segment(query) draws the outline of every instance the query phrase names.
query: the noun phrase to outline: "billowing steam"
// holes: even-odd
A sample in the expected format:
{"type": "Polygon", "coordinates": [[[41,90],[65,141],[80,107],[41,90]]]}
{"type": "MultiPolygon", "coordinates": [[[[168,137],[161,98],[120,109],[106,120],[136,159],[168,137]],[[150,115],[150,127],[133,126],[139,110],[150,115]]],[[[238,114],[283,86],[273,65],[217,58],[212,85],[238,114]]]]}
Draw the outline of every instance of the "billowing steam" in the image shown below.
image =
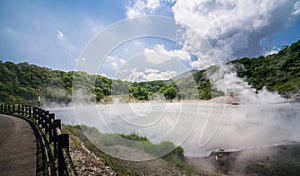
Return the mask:
{"type": "Polygon", "coordinates": [[[226,96],[228,96],[236,98],[236,103],[247,104],[258,104],[275,103],[279,103],[286,102],[287,100],[283,98],[276,92],[272,92],[268,91],[265,87],[261,90],[257,90],[251,87],[246,81],[239,77],[238,76],[233,66],[231,65],[225,65],[216,69],[207,69],[207,76],[213,85],[215,89],[219,91],[224,92],[226,96]]]}

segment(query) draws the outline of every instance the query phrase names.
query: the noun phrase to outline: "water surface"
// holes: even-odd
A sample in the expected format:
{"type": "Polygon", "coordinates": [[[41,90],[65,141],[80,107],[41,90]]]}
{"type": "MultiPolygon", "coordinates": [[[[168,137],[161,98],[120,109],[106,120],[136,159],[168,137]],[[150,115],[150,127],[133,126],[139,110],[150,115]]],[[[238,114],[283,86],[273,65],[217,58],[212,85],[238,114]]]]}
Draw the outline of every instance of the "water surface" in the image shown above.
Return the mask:
{"type": "Polygon", "coordinates": [[[57,108],[49,110],[55,113],[57,118],[60,118],[64,124],[82,124],[95,127],[104,133],[122,133],[127,134],[134,133],[149,138],[152,142],[157,143],[164,140],[168,140],[184,147],[186,156],[196,157],[201,156],[207,156],[211,151],[219,149],[236,150],[244,148],[261,147],[295,141],[300,142],[300,130],[298,127],[300,123],[300,103],[264,104],[234,105],[205,103],[197,102],[179,103],[139,103],[121,104],[99,105],[77,106],[66,108],[57,108]]]}

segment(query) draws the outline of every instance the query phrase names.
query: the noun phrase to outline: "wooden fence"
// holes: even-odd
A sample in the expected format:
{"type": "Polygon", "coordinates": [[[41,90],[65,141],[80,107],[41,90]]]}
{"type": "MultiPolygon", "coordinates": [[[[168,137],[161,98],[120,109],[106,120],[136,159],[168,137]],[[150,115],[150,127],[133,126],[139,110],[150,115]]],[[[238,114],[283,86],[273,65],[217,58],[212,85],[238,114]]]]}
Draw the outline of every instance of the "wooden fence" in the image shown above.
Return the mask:
{"type": "Polygon", "coordinates": [[[33,123],[34,123],[40,135],[41,140],[44,146],[43,149],[43,155],[44,161],[42,165],[45,171],[43,175],[57,175],[62,176],[69,175],[73,175],[77,176],[77,174],[69,152],[69,134],[62,134],[61,129],[61,119],[55,119],[55,114],[52,114],[45,110],[41,108],[23,105],[19,105],[1,104],[0,107],[0,113],[14,115],[29,119],[33,123]]]}

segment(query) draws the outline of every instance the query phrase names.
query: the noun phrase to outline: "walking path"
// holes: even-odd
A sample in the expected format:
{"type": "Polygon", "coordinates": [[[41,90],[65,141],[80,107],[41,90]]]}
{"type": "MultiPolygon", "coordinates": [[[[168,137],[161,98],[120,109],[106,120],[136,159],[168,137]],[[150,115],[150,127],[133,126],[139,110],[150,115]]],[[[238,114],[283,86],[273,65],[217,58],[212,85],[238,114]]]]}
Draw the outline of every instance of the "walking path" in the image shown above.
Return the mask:
{"type": "Polygon", "coordinates": [[[4,115],[0,114],[0,176],[11,176],[15,175],[22,176],[31,176],[36,175],[37,156],[36,155],[37,149],[36,138],[34,132],[29,123],[22,119],[14,116],[4,115]]]}

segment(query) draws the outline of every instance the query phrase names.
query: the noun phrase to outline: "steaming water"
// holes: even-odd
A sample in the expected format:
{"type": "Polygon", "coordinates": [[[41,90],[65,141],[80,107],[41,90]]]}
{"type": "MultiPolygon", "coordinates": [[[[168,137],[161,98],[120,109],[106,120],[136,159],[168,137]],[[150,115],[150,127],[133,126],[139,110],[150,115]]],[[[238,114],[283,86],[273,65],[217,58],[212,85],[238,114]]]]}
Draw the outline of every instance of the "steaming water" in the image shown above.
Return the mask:
{"type": "Polygon", "coordinates": [[[168,140],[184,147],[186,156],[198,157],[205,156],[212,151],[217,149],[238,150],[243,148],[260,147],[294,141],[300,142],[300,131],[299,127],[300,121],[300,103],[262,104],[240,105],[229,105],[192,102],[190,103],[142,103],[80,106],[69,108],[51,109],[62,122],[66,124],[83,124],[96,127],[102,132],[107,133],[138,133],[139,135],[148,137],[151,141],[156,143],[164,140],[168,140]]]}

